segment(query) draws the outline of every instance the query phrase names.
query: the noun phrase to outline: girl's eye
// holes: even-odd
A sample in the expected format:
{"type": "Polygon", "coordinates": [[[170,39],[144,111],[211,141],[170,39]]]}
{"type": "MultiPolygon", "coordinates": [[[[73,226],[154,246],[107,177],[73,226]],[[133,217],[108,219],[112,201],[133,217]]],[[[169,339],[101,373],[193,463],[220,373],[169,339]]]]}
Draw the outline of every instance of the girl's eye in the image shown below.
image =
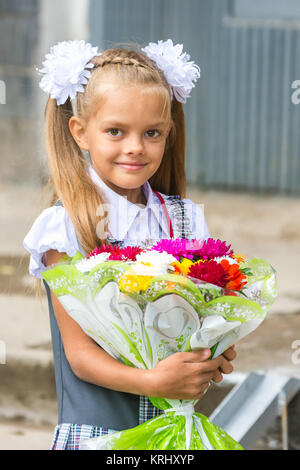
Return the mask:
{"type": "Polygon", "coordinates": [[[119,129],[115,128],[114,129],[110,129],[109,128],[108,133],[110,133],[110,135],[118,137],[121,136],[116,133],[121,132],[119,129]]]}
{"type": "Polygon", "coordinates": [[[149,134],[150,133],[152,133],[152,135],[150,134],[150,137],[156,137],[160,134],[156,129],[152,129],[146,132],[149,134]],[[157,135],[153,135],[155,133],[157,133],[157,135]]]}
{"type": "MultiPolygon", "coordinates": [[[[116,128],[113,128],[108,130],[108,134],[114,137],[120,137],[122,132],[121,130],[116,128]]],[[[155,129],[151,129],[146,132],[146,135],[147,133],[149,137],[154,138],[158,137],[158,135],[160,135],[159,131],[158,131],[155,129]]]]}

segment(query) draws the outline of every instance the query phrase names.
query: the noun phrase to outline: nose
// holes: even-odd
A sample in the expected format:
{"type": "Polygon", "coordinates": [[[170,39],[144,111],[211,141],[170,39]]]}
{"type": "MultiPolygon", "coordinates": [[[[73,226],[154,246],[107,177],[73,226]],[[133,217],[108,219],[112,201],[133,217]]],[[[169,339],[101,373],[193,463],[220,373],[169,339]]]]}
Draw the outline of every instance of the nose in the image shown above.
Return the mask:
{"type": "Polygon", "coordinates": [[[144,144],[143,139],[141,136],[137,135],[131,135],[126,139],[125,144],[124,153],[130,155],[136,155],[143,154],[144,150],[144,144]]]}

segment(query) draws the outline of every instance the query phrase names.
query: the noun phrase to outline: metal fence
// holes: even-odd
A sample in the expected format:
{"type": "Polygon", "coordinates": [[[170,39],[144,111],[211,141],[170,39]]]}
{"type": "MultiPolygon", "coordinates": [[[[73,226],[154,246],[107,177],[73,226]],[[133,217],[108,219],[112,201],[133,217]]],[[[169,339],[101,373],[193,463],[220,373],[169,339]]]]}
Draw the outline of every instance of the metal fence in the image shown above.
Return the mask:
{"type": "Polygon", "coordinates": [[[184,49],[201,68],[201,77],[185,106],[187,131],[187,174],[189,182],[202,187],[238,188],[255,191],[300,194],[300,107],[291,102],[291,83],[300,78],[300,13],[299,2],[292,0],[194,0],[183,1],[179,0],[90,0],[90,37],[92,42],[102,47],[108,47],[119,42],[133,41],[144,45],[151,41],[170,38],[184,44],[184,49]]]}
{"type": "Polygon", "coordinates": [[[37,164],[35,144],[38,139],[36,110],[34,104],[36,93],[36,82],[34,66],[34,59],[35,51],[40,36],[39,13],[39,0],[27,0],[22,2],[18,0],[0,0],[0,78],[1,82],[0,121],[0,155],[1,171],[0,176],[3,181],[23,182],[31,179],[37,164]]]}
{"type": "Polygon", "coordinates": [[[34,67],[51,44],[64,39],[81,39],[83,29],[78,28],[79,20],[90,30],[90,40],[93,44],[107,48],[119,42],[135,42],[144,45],[151,41],[170,38],[184,45],[184,49],[201,68],[201,77],[185,106],[187,135],[187,181],[199,187],[239,189],[253,191],[300,194],[300,105],[292,103],[292,83],[300,78],[300,4],[298,0],[140,0],[65,0],[63,4],[44,0],[0,0],[0,114],[1,160],[9,158],[10,165],[2,165],[0,178],[19,181],[21,176],[29,181],[40,161],[35,155],[43,118],[38,79],[34,67]],[[87,5],[89,20],[79,19],[81,5],[87,5]]]}

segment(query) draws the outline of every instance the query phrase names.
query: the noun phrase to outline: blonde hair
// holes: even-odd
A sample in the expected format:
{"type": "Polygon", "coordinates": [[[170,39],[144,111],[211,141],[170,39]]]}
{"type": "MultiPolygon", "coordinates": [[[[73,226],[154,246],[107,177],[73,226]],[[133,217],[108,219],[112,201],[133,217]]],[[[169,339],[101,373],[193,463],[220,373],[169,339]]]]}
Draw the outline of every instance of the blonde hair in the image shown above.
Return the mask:
{"type": "MultiPolygon", "coordinates": [[[[149,183],[153,189],[168,195],[179,194],[181,198],[185,197],[186,188],[185,165],[185,122],[183,104],[175,99],[171,100],[171,91],[162,71],[157,68],[156,64],[141,51],[125,48],[115,47],[103,51],[100,56],[95,56],[91,61],[94,65],[88,82],[83,93],[77,93],[77,115],[87,121],[94,112],[101,96],[101,83],[108,80],[119,80],[123,84],[144,84],[150,87],[150,91],[162,97],[163,101],[163,113],[171,123],[171,129],[167,139],[161,165],[155,174],[150,178],[149,183]]],[[[45,117],[46,144],[50,176],[47,186],[52,192],[50,203],[51,207],[59,197],[72,221],[79,241],[86,254],[93,250],[97,245],[108,242],[105,238],[99,239],[95,229],[99,221],[99,207],[103,202],[96,188],[87,171],[89,164],[70,132],[68,123],[73,114],[72,105],[69,98],[63,105],[58,106],[55,99],[49,98],[46,106],[45,117]]]]}

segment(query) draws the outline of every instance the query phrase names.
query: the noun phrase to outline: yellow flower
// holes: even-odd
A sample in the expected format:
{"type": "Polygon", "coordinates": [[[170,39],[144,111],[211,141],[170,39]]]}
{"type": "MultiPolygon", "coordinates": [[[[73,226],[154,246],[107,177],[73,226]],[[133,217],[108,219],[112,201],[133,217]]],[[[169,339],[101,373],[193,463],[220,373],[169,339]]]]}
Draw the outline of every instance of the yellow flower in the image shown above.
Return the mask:
{"type": "MultiPolygon", "coordinates": [[[[121,291],[125,292],[134,293],[147,290],[148,287],[154,275],[148,275],[137,274],[134,268],[138,266],[134,263],[126,272],[122,274],[119,283],[119,287],[121,291]]],[[[142,263],[147,266],[151,266],[150,263],[142,263]]]]}
{"type": "Polygon", "coordinates": [[[177,261],[171,264],[175,267],[175,273],[179,271],[180,271],[180,273],[187,275],[191,265],[193,264],[193,261],[189,259],[186,258],[181,261],[182,262],[177,261]]]}

